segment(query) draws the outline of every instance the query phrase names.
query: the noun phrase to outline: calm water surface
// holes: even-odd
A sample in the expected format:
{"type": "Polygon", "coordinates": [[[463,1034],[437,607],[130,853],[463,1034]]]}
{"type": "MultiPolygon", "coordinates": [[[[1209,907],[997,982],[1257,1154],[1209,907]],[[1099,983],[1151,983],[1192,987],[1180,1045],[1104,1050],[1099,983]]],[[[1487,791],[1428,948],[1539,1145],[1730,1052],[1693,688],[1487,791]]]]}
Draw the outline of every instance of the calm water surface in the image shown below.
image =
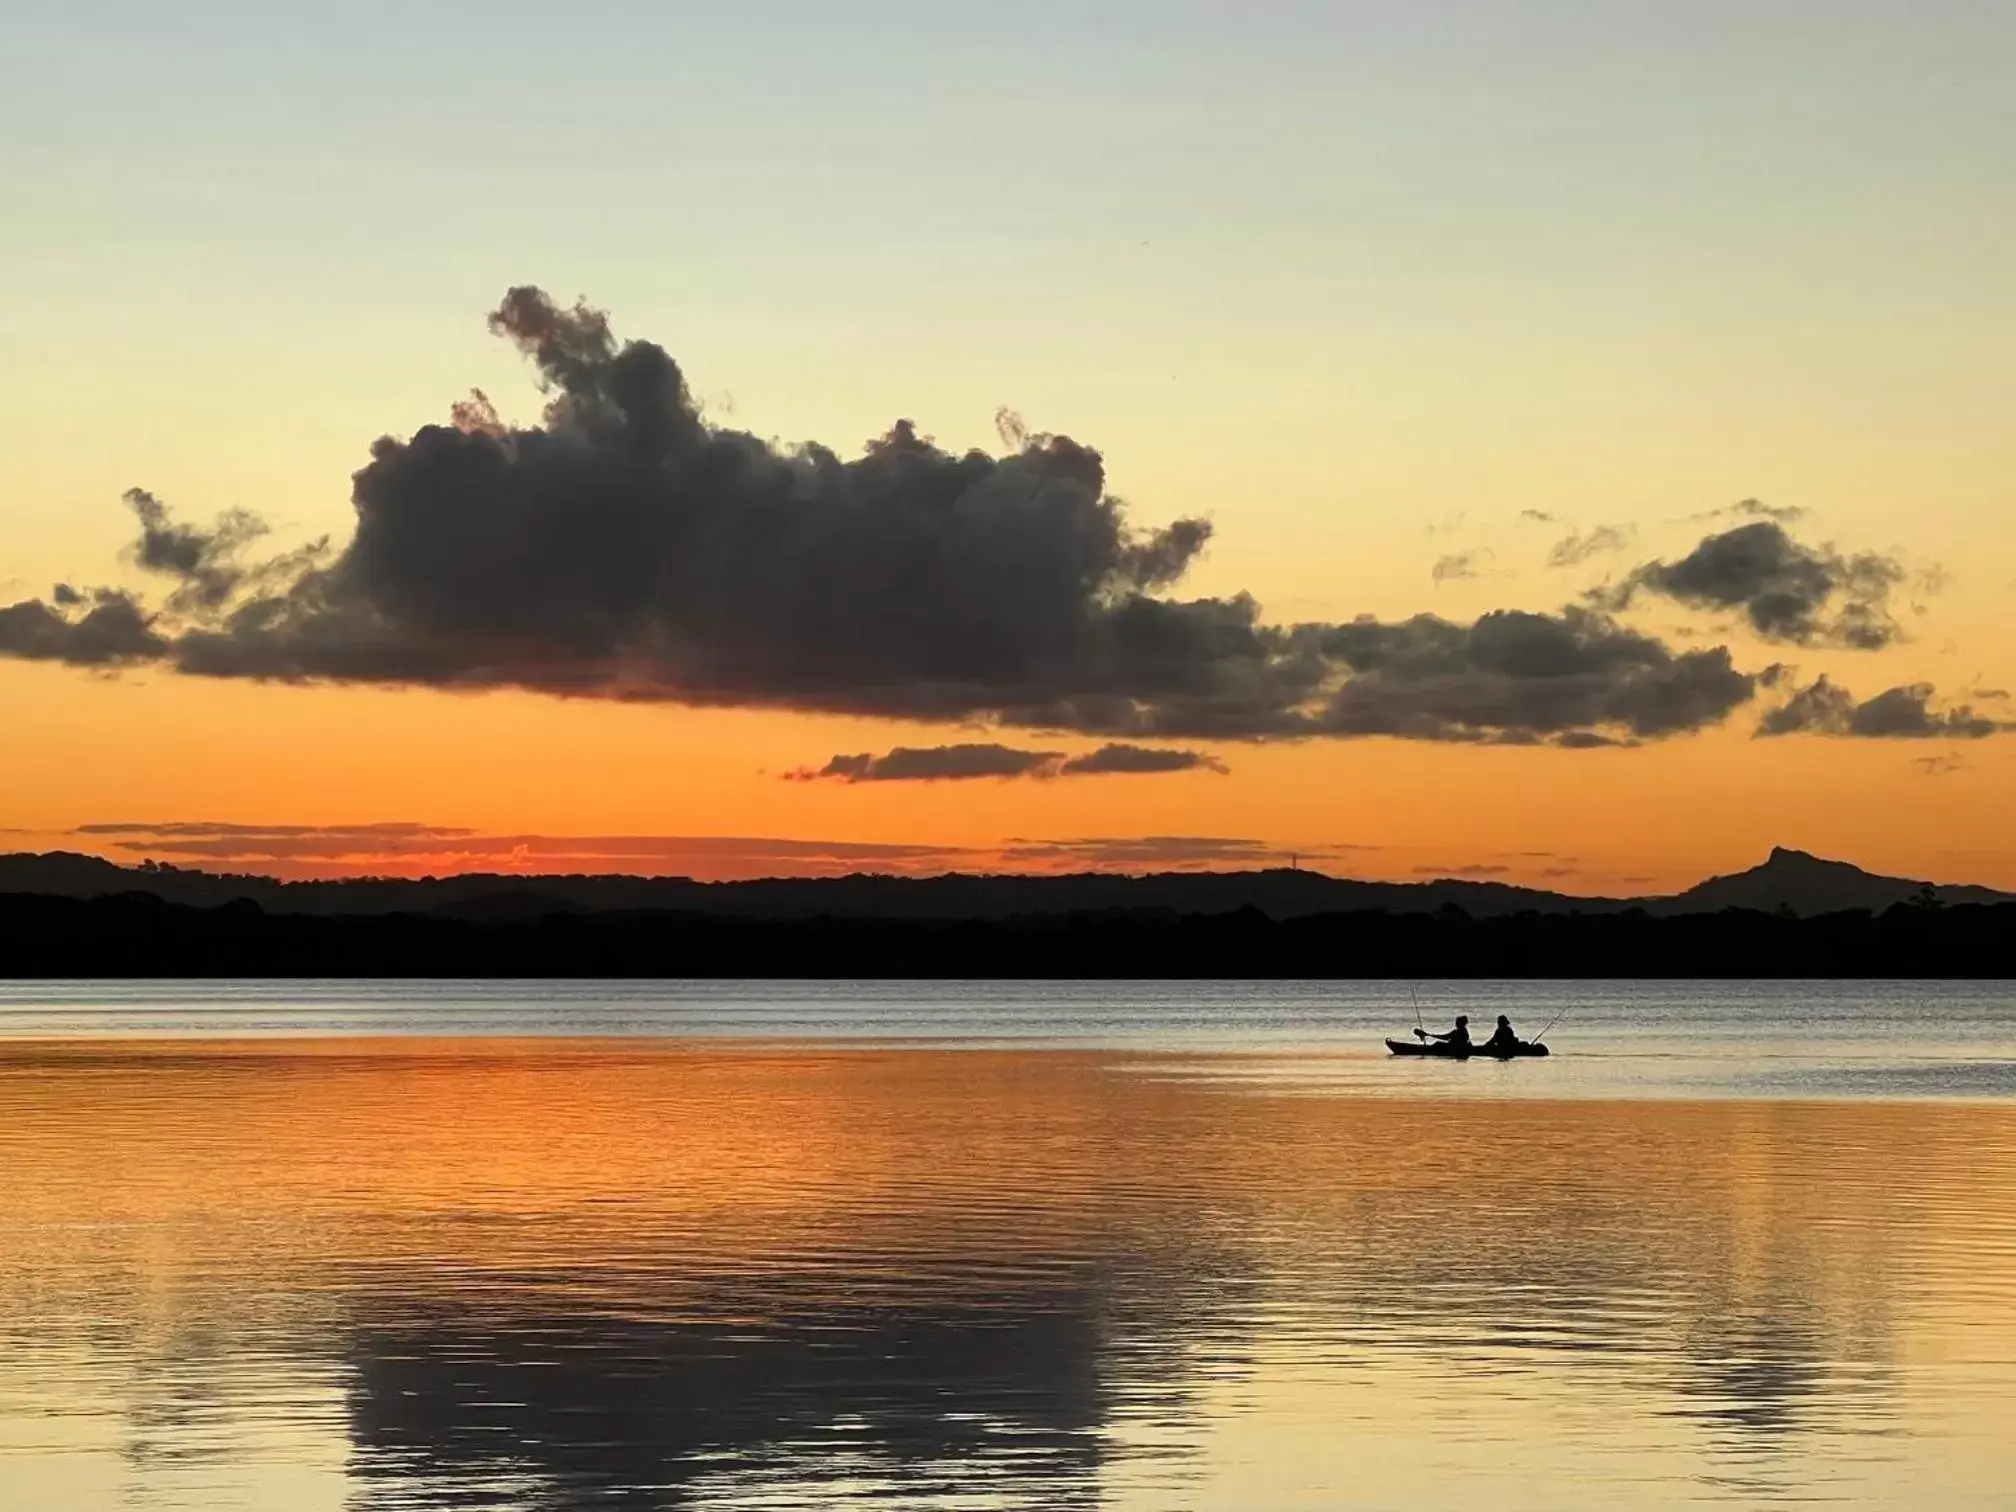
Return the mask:
{"type": "Polygon", "coordinates": [[[2016,988],[2006,984],[1422,984],[1428,1014],[1509,1012],[1528,1034],[1565,1006],[1550,1061],[1459,1065],[1391,1062],[1376,1041],[1414,1021],[1404,984],[0,985],[0,1506],[14,1509],[801,1508],[1598,1508],[1827,1502],[1864,1507],[2009,1507],[2016,1460],[2016,988]]]}

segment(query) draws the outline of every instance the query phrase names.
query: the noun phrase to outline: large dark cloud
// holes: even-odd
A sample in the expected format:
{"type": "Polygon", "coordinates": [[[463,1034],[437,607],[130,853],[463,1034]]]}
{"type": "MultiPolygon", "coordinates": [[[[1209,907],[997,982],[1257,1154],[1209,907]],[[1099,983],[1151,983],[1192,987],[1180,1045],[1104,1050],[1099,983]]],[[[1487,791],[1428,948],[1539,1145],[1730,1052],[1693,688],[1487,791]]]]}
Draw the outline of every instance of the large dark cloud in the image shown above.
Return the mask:
{"type": "Polygon", "coordinates": [[[1932,707],[1937,694],[1931,683],[1896,686],[1859,703],[1850,691],[1822,675],[1809,685],[1795,688],[1784,704],[1764,714],[1755,733],[1765,737],[1804,733],[1843,737],[1924,739],[1929,738],[1980,739],[2016,727],[1978,714],[1971,705],[1963,703],[1939,710],[1932,707]]]}
{"type": "Polygon", "coordinates": [[[1042,780],[1073,776],[1152,774],[1199,770],[1226,771],[1221,761],[1197,751],[1111,743],[1074,758],[1062,752],[1022,750],[988,742],[922,748],[898,747],[881,756],[868,753],[835,755],[819,768],[800,768],[785,774],[788,781],[836,780],[848,783],[1032,778],[1042,780]]]}
{"type": "MultiPolygon", "coordinates": [[[[1251,596],[1169,597],[1211,535],[1201,519],[1145,530],[1131,525],[1093,448],[1004,424],[1008,456],[943,451],[902,420],[853,460],[820,446],[782,447],[702,421],[678,364],[652,342],[618,343],[602,313],[519,287],[490,317],[535,363],[549,401],[537,427],[511,427],[480,392],[455,408],[455,423],[379,440],[354,480],[355,532],[339,553],[245,560],[260,523],[237,513],[204,530],[178,524],[152,494],[128,495],[142,526],[136,560],[172,583],[157,612],[116,594],[0,610],[0,653],[99,665],[153,659],[192,675],[535,690],[558,695],[777,707],[923,720],[974,720],[1127,740],[1383,735],[1440,740],[1583,745],[1661,737],[1717,722],[1754,693],[1723,649],[1678,652],[1586,605],[1554,614],[1499,612],[1465,625],[1426,615],[1393,623],[1267,625],[1251,596]]],[[[1709,603],[1755,604],[1771,588],[1727,588],[1689,558],[1636,583],[1709,603]]],[[[1759,621],[1802,635],[1818,633],[1795,607],[1759,621]]],[[[1835,593],[1794,573],[1803,602],[1835,593]]]]}
{"type": "Polygon", "coordinates": [[[1895,558],[1878,553],[1841,554],[1828,547],[1809,547],[1793,538],[1778,519],[1759,519],[1704,538],[1689,555],[1672,562],[1655,561],[1636,568],[1621,584],[1597,592],[1596,599],[1611,610],[1626,609],[1641,592],[1656,593],[1695,608],[1741,612],[1754,632],[1766,640],[1804,645],[1828,644],[1863,650],[1881,649],[1902,634],[1889,609],[1889,595],[1906,577],[1906,569],[1895,558]]]}

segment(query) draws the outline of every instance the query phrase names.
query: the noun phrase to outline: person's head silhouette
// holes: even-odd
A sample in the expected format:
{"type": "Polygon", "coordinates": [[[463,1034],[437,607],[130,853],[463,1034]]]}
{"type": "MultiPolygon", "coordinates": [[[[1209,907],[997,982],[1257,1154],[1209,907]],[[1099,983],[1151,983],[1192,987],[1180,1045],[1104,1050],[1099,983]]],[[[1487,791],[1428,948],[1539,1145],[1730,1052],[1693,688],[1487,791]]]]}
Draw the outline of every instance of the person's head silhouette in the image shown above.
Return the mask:
{"type": "Polygon", "coordinates": [[[1510,1029],[1510,1024],[1508,1016],[1502,1014],[1497,1017],[1497,1025],[1499,1028],[1510,1029]]]}
{"type": "Polygon", "coordinates": [[[1458,1015],[1455,1020],[1455,1024],[1459,1027],[1467,1026],[1467,1016],[1463,1015],[1458,1015]]]}

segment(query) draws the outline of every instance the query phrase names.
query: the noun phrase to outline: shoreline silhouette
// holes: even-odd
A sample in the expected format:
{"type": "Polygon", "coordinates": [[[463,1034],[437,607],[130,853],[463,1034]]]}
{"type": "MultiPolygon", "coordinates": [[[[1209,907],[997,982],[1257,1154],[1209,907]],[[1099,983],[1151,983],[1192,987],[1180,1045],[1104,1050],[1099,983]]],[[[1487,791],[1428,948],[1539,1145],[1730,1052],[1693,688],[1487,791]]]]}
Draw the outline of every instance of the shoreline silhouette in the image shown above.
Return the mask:
{"type": "Polygon", "coordinates": [[[1749,910],[1656,917],[1644,911],[1474,916],[1453,905],[1429,912],[1362,911],[1274,919],[1253,906],[1212,914],[1148,908],[1015,915],[1005,918],[749,917],[663,909],[533,913],[491,920],[418,913],[323,915],[272,913],[248,898],[205,909],[129,893],[88,899],[0,894],[0,977],[905,978],[1409,978],[1431,968],[1437,976],[1484,978],[2002,978],[2016,975],[2016,905],[1899,904],[1879,913],[1858,909],[1808,918],[1749,910]]]}

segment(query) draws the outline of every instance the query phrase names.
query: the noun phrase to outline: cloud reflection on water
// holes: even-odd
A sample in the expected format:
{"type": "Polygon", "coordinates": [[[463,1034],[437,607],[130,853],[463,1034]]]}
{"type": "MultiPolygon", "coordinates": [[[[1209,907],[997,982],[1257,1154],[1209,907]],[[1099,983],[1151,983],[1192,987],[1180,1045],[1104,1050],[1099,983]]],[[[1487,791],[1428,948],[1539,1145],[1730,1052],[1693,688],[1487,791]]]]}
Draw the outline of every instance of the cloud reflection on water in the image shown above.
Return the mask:
{"type": "MultiPolygon", "coordinates": [[[[1516,1465],[1545,1505],[1601,1505],[1628,1484],[1680,1467],[1676,1493],[1748,1500],[1830,1491],[1844,1473],[1978,1490],[1996,1447],[1972,1442],[1923,1365],[2016,1338],[2008,1221],[2016,1209],[2016,1109],[1929,1104],[1499,1103],[1272,1095],[1263,1084],[1148,1073],[1236,1062],[1135,1055],[411,1040],[386,1044],[0,1047],[0,1171],[12,1221],[0,1235],[0,1421],[121,1415],[129,1476],[159,1492],[174,1462],[205,1464],[212,1505],[275,1505],[218,1493],[263,1431],[332,1460],[350,1508],[768,1507],[793,1488],[837,1502],[1134,1507],[1250,1505],[1270,1474],[1379,1505],[1467,1505],[1516,1465]],[[1390,1434],[1433,1429],[1439,1477],[1351,1459],[1350,1423],[1390,1434]]],[[[1992,1400],[2016,1407],[2016,1375],[1991,1376],[1992,1400]]]]}

